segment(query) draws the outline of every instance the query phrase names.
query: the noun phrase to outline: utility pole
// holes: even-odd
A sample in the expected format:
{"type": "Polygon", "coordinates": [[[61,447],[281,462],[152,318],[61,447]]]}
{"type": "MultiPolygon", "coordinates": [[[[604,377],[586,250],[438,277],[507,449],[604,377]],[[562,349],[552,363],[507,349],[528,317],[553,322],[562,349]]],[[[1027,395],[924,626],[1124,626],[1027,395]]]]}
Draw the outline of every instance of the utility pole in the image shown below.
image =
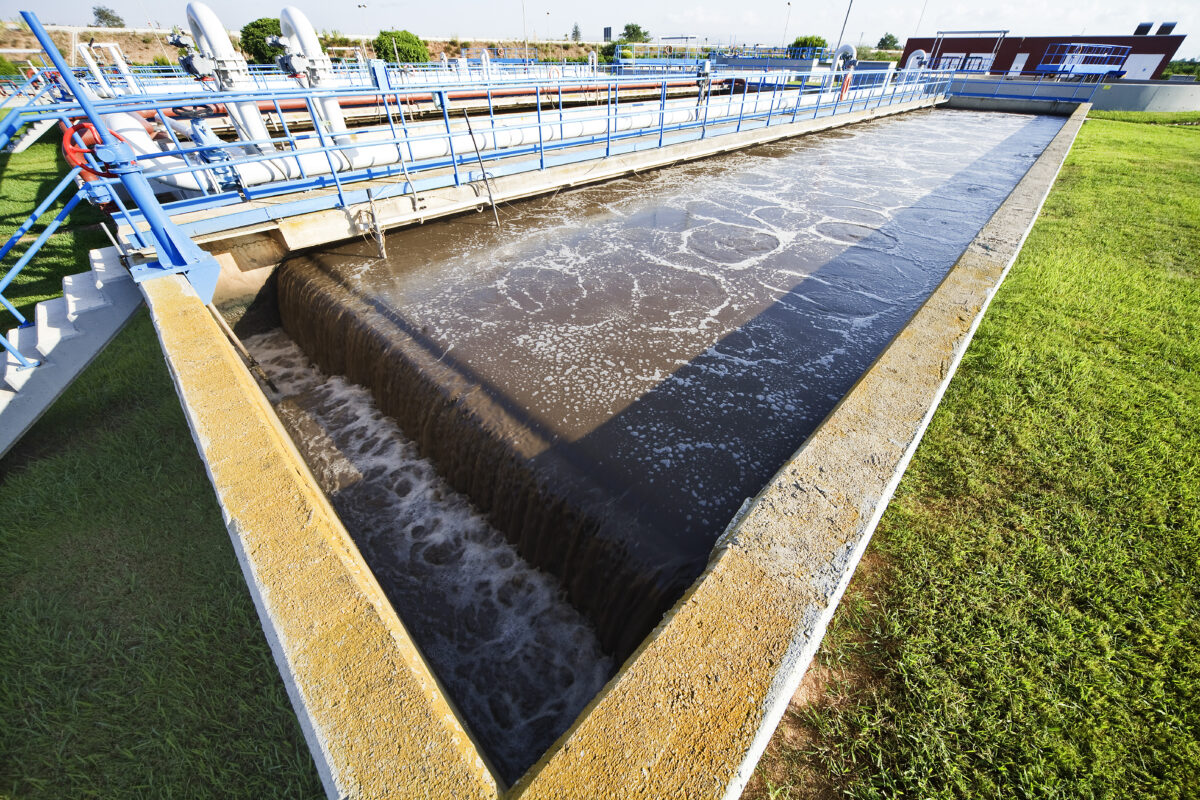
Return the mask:
{"type": "Polygon", "coordinates": [[[522,0],[521,7],[522,5],[522,12],[523,34],[525,49],[523,56],[523,60],[528,60],[529,56],[529,41],[526,21],[525,0],[522,0]]]}
{"type": "Polygon", "coordinates": [[[923,5],[916,25],[914,29],[913,37],[918,36],[921,23],[925,14],[926,9],[928,4],[928,0],[925,0],[923,5]]]}
{"type": "Polygon", "coordinates": [[[853,4],[853,0],[849,0],[846,14],[844,19],[842,28],[839,34],[837,45],[835,47],[835,53],[840,48],[848,20],[853,4]]]}

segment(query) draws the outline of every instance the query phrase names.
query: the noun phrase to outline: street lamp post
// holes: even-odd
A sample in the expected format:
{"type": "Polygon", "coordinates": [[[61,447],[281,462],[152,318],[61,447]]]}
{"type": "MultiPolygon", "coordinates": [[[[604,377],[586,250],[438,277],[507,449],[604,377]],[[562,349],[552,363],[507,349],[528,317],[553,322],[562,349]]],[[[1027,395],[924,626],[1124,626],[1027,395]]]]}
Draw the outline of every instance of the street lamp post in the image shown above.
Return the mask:
{"type": "Polygon", "coordinates": [[[522,0],[521,6],[522,8],[522,14],[523,34],[525,49],[523,56],[524,61],[529,59],[529,41],[526,20],[525,0],[522,0]]]}
{"type": "Polygon", "coordinates": [[[839,34],[837,45],[835,47],[835,53],[840,48],[851,9],[853,4],[853,0],[849,0],[846,14],[844,19],[842,28],[839,34]]]}
{"type": "Polygon", "coordinates": [[[785,24],[783,32],[783,45],[786,49],[788,47],[787,30],[790,23],[790,15],[791,3],[790,0],[787,4],[787,14],[785,18],[785,24]]]}

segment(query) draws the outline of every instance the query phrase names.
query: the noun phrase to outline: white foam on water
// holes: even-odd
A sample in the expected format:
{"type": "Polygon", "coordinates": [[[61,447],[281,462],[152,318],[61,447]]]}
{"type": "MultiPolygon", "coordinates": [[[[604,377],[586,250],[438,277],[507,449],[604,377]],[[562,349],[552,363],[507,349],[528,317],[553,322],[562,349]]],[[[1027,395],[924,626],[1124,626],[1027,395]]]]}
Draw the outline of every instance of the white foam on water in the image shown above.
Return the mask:
{"type": "Polygon", "coordinates": [[[462,496],[448,487],[391,419],[380,413],[366,389],[319,372],[282,330],[247,338],[245,344],[280,391],[272,399],[379,582],[450,695],[510,783],[566,729],[614,671],[614,664],[602,651],[590,624],[569,604],[557,580],[527,564],[508,541],[462,496]]]}
{"type": "MultiPolygon", "coordinates": [[[[432,265],[397,276],[390,290],[381,266],[362,271],[364,293],[379,293],[441,346],[468,353],[485,350],[496,339],[513,344],[502,371],[505,386],[528,386],[528,411],[569,437],[583,436],[605,415],[654,390],[662,373],[693,361],[767,307],[807,299],[802,284],[820,285],[819,269],[851,247],[887,255],[877,260],[904,285],[837,286],[859,300],[824,309],[829,293],[805,305],[805,313],[824,315],[821,325],[845,339],[861,339],[881,318],[880,307],[914,306],[949,266],[942,257],[925,276],[923,242],[942,235],[936,224],[906,232],[907,242],[898,243],[890,227],[916,205],[971,207],[969,195],[939,202],[938,194],[954,175],[968,169],[990,205],[1013,183],[1013,159],[1035,155],[1007,153],[993,169],[980,157],[1031,122],[1028,116],[931,111],[825,135],[722,156],[718,180],[706,164],[652,172],[613,186],[557,194],[552,201],[513,205],[505,209],[517,232],[481,230],[448,240],[432,265]],[[601,356],[621,350],[631,336],[650,357],[625,365],[633,372],[613,371],[601,356]],[[517,319],[495,308],[523,311],[517,319]]],[[[969,233],[958,229],[951,238],[969,240],[969,233]]],[[[493,377],[485,360],[475,366],[493,377]]]]}

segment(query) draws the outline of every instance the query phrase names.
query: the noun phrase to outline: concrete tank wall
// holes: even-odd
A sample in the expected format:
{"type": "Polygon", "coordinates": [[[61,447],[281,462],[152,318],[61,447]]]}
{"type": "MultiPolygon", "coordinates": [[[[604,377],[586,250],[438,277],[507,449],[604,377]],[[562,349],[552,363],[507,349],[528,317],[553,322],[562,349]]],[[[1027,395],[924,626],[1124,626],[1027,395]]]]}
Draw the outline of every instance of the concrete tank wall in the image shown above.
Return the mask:
{"type": "Polygon", "coordinates": [[[954,77],[950,85],[951,107],[1002,110],[1018,110],[1011,102],[1035,101],[1026,109],[1038,113],[1065,113],[1043,109],[1052,102],[1075,104],[1090,101],[1096,110],[1172,112],[1200,110],[1200,84],[1174,81],[1122,81],[1099,85],[1030,79],[1024,78],[1018,80],[992,77],[963,75],[954,77]],[[993,100],[1009,101],[998,105],[978,102],[993,100]]]}
{"type": "Polygon", "coordinates": [[[1101,85],[1092,98],[1093,107],[1097,110],[1116,111],[1144,111],[1163,112],[1200,111],[1200,83],[1153,81],[1121,82],[1101,85]]]}

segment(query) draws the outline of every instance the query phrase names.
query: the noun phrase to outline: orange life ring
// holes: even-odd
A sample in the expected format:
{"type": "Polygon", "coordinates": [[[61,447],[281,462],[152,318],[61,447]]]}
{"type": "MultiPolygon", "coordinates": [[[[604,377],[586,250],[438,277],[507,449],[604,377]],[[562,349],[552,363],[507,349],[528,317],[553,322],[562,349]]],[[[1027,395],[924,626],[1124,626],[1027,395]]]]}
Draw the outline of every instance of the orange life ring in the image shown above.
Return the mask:
{"type": "Polygon", "coordinates": [[[839,102],[845,99],[849,91],[852,75],[849,71],[842,81],[839,98],[839,102]]]}

